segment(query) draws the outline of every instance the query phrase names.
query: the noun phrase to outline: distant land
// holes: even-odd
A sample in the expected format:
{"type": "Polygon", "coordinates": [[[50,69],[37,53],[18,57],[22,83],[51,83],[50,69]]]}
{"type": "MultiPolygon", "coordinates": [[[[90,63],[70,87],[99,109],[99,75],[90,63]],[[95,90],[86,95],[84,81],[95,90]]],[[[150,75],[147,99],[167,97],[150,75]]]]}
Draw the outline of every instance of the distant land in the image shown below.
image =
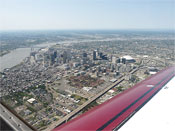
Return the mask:
{"type": "Polygon", "coordinates": [[[40,44],[47,42],[58,42],[66,40],[76,36],[78,34],[86,35],[85,34],[90,35],[88,34],[95,35],[96,33],[99,34],[112,34],[110,33],[118,34],[123,33],[127,35],[128,33],[131,34],[138,34],[136,33],[143,34],[147,34],[151,33],[158,34],[165,34],[174,35],[174,30],[170,30],[154,29],[137,29],[129,30],[131,29],[115,30],[106,30],[100,29],[102,30],[96,29],[92,29],[94,30],[18,30],[0,31],[0,41],[1,45],[0,56],[6,55],[6,54],[10,53],[10,51],[18,48],[31,47],[35,45],[40,44]]]}

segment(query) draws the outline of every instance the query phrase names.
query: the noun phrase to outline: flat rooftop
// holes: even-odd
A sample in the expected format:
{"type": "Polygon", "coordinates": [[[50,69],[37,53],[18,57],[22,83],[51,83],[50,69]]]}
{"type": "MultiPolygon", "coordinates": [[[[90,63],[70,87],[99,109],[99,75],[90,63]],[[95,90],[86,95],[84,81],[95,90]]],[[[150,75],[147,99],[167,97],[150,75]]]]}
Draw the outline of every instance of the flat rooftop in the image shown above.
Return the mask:
{"type": "Polygon", "coordinates": [[[175,77],[173,77],[155,96],[144,106],[122,126],[119,130],[120,131],[151,131],[149,130],[158,131],[175,131],[175,106],[174,102],[175,98],[175,77]]]}

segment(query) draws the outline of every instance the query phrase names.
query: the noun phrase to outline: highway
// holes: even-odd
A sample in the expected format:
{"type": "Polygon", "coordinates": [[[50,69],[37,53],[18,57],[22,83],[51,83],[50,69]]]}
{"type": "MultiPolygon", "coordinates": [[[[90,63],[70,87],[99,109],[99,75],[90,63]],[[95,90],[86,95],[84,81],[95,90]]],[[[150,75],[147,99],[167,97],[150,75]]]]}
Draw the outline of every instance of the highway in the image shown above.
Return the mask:
{"type": "MultiPolygon", "coordinates": [[[[125,80],[125,75],[122,75],[117,81],[108,87],[104,90],[99,93],[95,96],[90,99],[76,109],[69,114],[64,117],[65,118],[60,119],[60,120],[53,123],[45,129],[45,131],[49,131],[53,129],[58,126],[59,126],[64,123],[66,122],[82,111],[85,107],[95,101],[100,97],[104,95],[106,93],[111,89],[118,85],[119,84],[123,81],[125,80]]],[[[135,68],[137,69],[133,69],[131,72],[130,70],[130,74],[132,74],[136,72],[139,68],[135,68]]]]}
{"type": "Polygon", "coordinates": [[[10,127],[10,129],[7,130],[9,130],[14,129],[12,130],[19,131],[35,131],[35,129],[26,122],[25,123],[24,119],[19,116],[12,110],[8,107],[2,102],[0,104],[0,117],[4,122],[5,123],[9,126],[9,127],[5,127],[8,128],[10,127]]]}

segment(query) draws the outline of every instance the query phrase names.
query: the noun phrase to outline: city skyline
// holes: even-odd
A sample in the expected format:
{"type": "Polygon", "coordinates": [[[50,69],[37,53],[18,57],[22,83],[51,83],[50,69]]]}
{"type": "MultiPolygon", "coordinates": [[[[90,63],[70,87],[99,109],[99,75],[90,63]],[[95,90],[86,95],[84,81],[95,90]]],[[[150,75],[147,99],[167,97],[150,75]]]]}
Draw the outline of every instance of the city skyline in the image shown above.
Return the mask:
{"type": "Polygon", "coordinates": [[[144,29],[148,30],[152,29],[165,30],[175,30],[175,22],[174,11],[175,2],[172,0],[141,0],[143,1],[135,0],[130,1],[128,0],[117,0],[119,1],[111,0],[88,0],[84,1],[76,0],[54,0],[50,1],[44,0],[40,0],[36,1],[32,0],[28,0],[24,1],[20,0],[12,0],[14,1],[6,0],[0,0],[0,15],[1,19],[0,26],[0,30],[54,30],[89,30],[93,29],[98,30],[106,30],[137,29],[144,29]]]}

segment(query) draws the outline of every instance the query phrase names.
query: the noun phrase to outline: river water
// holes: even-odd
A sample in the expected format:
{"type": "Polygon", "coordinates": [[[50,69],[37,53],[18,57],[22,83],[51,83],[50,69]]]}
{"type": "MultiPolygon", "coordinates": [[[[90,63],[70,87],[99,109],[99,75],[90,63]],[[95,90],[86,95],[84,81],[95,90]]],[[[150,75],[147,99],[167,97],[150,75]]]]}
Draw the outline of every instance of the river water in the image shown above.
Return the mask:
{"type": "MultiPolygon", "coordinates": [[[[6,68],[10,68],[22,62],[22,60],[29,56],[31,51],[31,48],[20,48],[16,49],[5,55],[1,57],[0,58],[0,71],[2,71],[6,68]]],[[[57,44],[55,43],[42,43],[44,44],[40,44],[33,47],[31,47],[35,49],[33,50],[39,50],[37,49],[43,48],[57,44]]]]}

